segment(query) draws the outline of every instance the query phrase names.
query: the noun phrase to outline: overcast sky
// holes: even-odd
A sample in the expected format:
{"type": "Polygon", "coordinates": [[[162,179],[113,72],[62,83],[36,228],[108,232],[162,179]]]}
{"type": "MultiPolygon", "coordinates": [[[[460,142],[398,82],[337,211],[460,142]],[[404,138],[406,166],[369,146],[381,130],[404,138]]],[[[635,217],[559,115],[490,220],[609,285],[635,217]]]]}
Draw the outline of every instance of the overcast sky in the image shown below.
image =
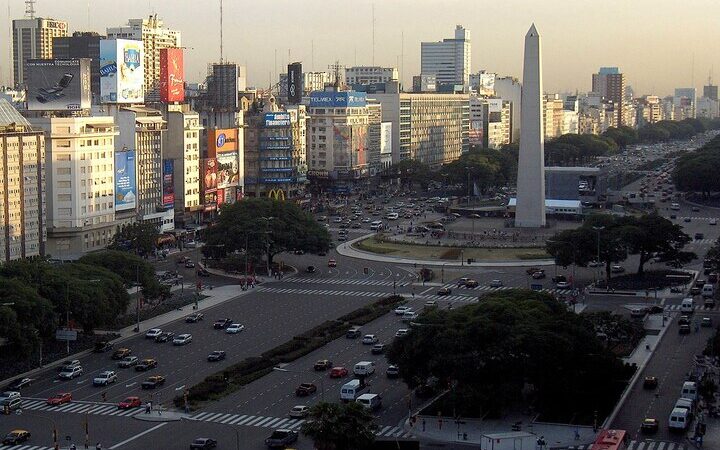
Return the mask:
{"type": "MultiPolygon", "coordinates": [[[[224,0],[224,37],[225,59],[247,66],[249,85],[267,86],[271,77],[276,83],[278,71],[283,71],[289,59],[302,61],[306,70],[324,70],[337,59],[343,65],[370,65],[372,61],[372,8],[375,4],[375,65],[398,66],[407,87],[420,68],[420,42],[451,38],[456,24],[461,24],[471,31],[473,72],[483,69],[505,75],[521,76],[523,37],[534,21],[543,39],[544,88],[548,92],[588,91],[592,75],[601,66],[619,66],[637,94],[654,93],[667,96],[675,87],[704,86],[713,65],[720,80],[720,28],[717,21],[720,14],[720,2],[716,0],[297,0],[224,0]]],[[[168,27],[181,30],[183,45],[193,49],[186,49],[186,78],[191,81],[202,81],[209,63],[219,61],[219,0],[37,0],[36,16],[68,20],[70,31],[89,30],[105,34],[106,27],[125,24],[128,18],[141,18],[155,11],[168,27]]],[[[12,70],[9,39],[12,18],[23,18],[24,0],[0,0],[0,18],[5,28],[0,40],[0,84],[7,84],[12,70]]]]}

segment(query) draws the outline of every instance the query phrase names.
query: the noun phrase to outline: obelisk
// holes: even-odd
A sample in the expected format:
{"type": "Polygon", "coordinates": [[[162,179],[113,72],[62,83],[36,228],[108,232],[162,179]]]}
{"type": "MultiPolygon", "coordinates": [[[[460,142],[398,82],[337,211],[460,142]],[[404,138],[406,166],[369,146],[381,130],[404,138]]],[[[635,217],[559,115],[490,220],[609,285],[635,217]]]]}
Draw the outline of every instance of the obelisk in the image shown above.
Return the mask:
{"type": "Polygon", "coordinates": [[[545,200],[544,153],[542,97],[543,92],[542,81],[541,47],[540,36],[534,23],[526,35],[525,39],[521,105],[521,124],[515,220],[515,227],[532,228],[544,227],[546,223],[545,200]]]}

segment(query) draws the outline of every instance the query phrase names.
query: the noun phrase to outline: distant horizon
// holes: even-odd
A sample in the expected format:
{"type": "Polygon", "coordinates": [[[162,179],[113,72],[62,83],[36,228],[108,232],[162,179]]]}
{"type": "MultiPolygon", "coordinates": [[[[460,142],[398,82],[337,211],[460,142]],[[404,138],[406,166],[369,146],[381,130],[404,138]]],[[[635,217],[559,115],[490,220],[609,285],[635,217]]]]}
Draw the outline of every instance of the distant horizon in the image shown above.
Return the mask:
{"type": "MultiPolygon", "coordinates": [[[[523,37],[534,22],[543,40],[543,78],[546,94],[591,91],[591,76],[602,67],[618,67],[637,96],[649,94],[664,97],[673,94],[675,88],[695,87],[700,96],[712,72],[714,61],[720,53],[720,32],[710,11],[718,7],[714,0],[696,0],[692,10],[671,0],[637,0],[629,4],[622,0],[609,0],[595,10],[579,4],[560,1],[507,0],[501,4],[481,4],[476,0],[447,0],[441,3],[429,0],[393,0],[387,4],[374,0],[305,0],[301,6],[288,0],[246,2],[241,8],[237,1],[224,0],[224,59],[247,67],[248,86],[265,88],[278,82],[278,74],[285,72],[288,62],[301,61],[304,71],[327,71],[330,64],[397,67],[406,90],[412,86],[412,77],[420,72],[420,43],[438,41],[453,37],[455,26],[460,24],[470,31],[472,50],[471,74],[482,70],[521,79],[523,37]],[[373,50],[373,3],[375,22],[375,46],[373,50]]],[[[180,30],[185,48],[186,78],[189,82],[204,82],[208,64],[220,60],[219,23],[219,1],[204,3],[186,0],[128,0],[122,3],[103,0],[69,3],[37,0],[35,16],[68,21],[70,35],[75,31],[94,31],[104,35],[107,27],[122,26],[131,18],[144,18],[155,12],[168,28],[180,30]]],[[[6,25],[2,41],[11,40],[0,48],[0,85],[10,85],[12,74],[11,34],[12,20],[24,18],[24,0],[6,0],[0,7],[0,20],[6,25]]]]}

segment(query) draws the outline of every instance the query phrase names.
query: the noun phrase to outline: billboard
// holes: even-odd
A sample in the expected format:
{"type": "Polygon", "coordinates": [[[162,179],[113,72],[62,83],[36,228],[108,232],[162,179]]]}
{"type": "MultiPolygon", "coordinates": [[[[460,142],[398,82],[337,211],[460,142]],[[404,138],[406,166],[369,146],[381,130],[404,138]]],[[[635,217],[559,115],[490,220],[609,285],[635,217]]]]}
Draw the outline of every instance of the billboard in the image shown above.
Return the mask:
{"type": "Polygon", "coordinates": [[[202,169],[203,179],[202,178],[203,187],[202,188],[204,193],[209,193],[217,191],[217,162],[215,158],[206,158],[202,160],[202,169]]]}
{"type": "Polygon", "coordinates": [[[367,105],[366,97],[366,93],[362,92],[349,91],[339,92],[331,92],[317,91],[311,93],[310,104],[311,107],[363,107],[367,105]]]}
{"type": "Polygon", "coordinates": [[[100,40],[100,94],[102,103],[144,103],[144,86],[143,43],[140,41],[120,39],[100,40]]]}
{"type": "Polygon", "coordinates": [[[480,95],[494,95],[495,91],[494,85],[495,83],[495,77],[496,77],[495,73],[481,73],[479,81],[478,90],[480,95]]]}
{"type": "Polygon", "coordinates": [[[272,112],[270,113],[265,113],[264,118],[265,127],[289,127],[291,124],[291,118],[289,113],[285,112],[272,112]]]}
{"type": "Polygon", "coordinates": [[[161,101],[166,103],[177,102],[183,102],[185,97],[184,84],[183,50],[180,48],[164,48],[160,50],[160,95],[161,101]]]}
{"type": "Polygon", "coordinates": [[[175,199],[174,190],[174,159],[164,159],[163,162],[162,203],[164,208],[173,208],[175,199]]]}
{"type": "Polygon", "coordinates": [[[91,70],[90,66],[91,60],[87,58],[76,58],[72,59],[31,59],[26,62],[25,69],[27,84],[27,96],[28,110],[74,110],[87,109],[91,107],[91,70]]]}
{"type": "Polygon", "coordinates": [[[133,209],[136,207],[136,198],[137,194],[136,181],[136,152],[133,150],[115,152],[115,210],[118,211],[133,209]]]}
{"type": "Polygon", "coordinates": [[[288,65],[288,75],[287,79],[288,89],[288,103],[293,104],[300,104],[302,99],[303,91],[303,86],[302,65],[299,61],[288,65]]]}
{"type": "Polygon", "coordinates": [[[238,185],[240,178],[240,169],[238,138],[238,128],[230,128],[228,129],[214,129],[208,130],[208,156],[213,157],[217,160],[217,188],[222,189],[238,185]]]}

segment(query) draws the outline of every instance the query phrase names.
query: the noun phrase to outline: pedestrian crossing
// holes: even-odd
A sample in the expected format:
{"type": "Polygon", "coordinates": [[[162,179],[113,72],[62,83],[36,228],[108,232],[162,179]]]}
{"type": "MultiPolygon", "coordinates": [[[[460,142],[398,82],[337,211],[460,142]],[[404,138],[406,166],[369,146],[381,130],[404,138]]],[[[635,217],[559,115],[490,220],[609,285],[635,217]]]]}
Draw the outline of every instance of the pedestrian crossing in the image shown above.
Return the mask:
{"type": "Polygon", "coordinates": [[[288,288],[275,288],[267,286],[260,286],[255,290],[262,292],[288,294],[321,295],[347,296],[364,297],[384,297],[389,294],[386,292],[349,291],[322,289],[310,289],[288,288]]]}
{"type": "Polygon", "coordinates": [[[354,279],[319,278],[305,277],[293,277],[282,281],[292,283],[321,284],[354,285],[361,286],[390,286],[403,287],[410,284],[406,282],[396,282],[384,280],[354,279]]]}
{"type": "Polygon", "coordinates": [[[131,416],[140,412],[142,408],[119,409],[116,403],[103,403],[97,402],[75,401],[58,406],[53,406],[47,405],[45,399],[27,398],[23,398],[21,408],[25,410],[42,411],[66,413],[70,413],[112,416],[118,417],[131,416]]]}
{"type": "Polygon", "coordinates": [[[696,244],[694,245],[711,245],[715,244],[716,240],[714,239],[709,239],[705,238],[707,239],[698,239],[690,241],[688,245],[696,244]]]}
{"type": "Polygon", "coordinates": [[[0,445],[0,450],[10,449],[15,450],[53,450],[52,447],[40,446],[36,445],[32,445],[26,444],[28,445],[0,445]]]}
{"type": "MultiPolygon", "coordinates": [[[[693,310],[702,312],[703,311],[712,311],[717,310],[718,307],[706,308],[705,306],[701,305],[694,305],[693,310]]],[[[667,311],[680,311],[681,309],[681,305],[679,304],[675,304],[671,305],[664,305],[664,309],[667,311]]]]}
{"type": "MultiPolygon", "coordinates": [[[[448,283],[443,286],[443,288],[458,289],[462,292],[466,292],[469,294],[476,292],[490,292],[513,289],[518,289],[521,287],[514,286],[510,286],[492,287],[487,285],[479,286],[475,288],[471,288],[459,287],[454,283],[448,283]]],[[[559,295],[568,295],[572,294],[572,289],[565,289],[549,288],[547,289],[542,289],[541,292],[544,292],[559,295]]]]}
{"type": "MultiPolygon", "coordinates": [[[[667,441],[662,441],[646,440],[642,441],[630,440],[627,445],[627,450],[688,450],[689,448],[686,444],[667,441]]],[[[587,445],[571,446],[565,448],[568,450],[591,450],[594,444],[588,444],[587,445]]]]}

